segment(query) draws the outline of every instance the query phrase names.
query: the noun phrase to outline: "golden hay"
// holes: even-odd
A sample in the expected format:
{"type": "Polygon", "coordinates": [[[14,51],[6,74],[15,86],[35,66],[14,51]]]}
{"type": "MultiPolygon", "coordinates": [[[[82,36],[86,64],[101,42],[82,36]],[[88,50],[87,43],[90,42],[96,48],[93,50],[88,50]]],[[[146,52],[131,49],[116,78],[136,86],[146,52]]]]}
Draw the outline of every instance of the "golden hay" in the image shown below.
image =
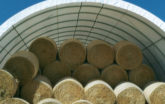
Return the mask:
{"type": "Polygon", "coordinates": [[[83,64],[79,66],[78,66],[73,73],[73,77],[77,79],[79,81],[84,85],[85,85],[90,81],[96,79],[98,79],[100,77],[100,73],[97,68],[92,65],[88,64],[83,64]]]}
{"type": "Polygon", "coordinates": [[[43,75],[47,76],[50,80],[53,86],[60,80],[64,78],[65,77],[71,76],[71,73],[69,68],[63,63],[59,61],[54,61],[56,62],[53,62],[47,65],[44,70],[43,73],[43,75]]]}
{"type": "Polygon", "coordinates": [[[59,56],[60,60],[66,64],[71,70],[73,70],[78,66],[84,62],[86,58],[86,50],[84,46],[79,40],[74,39],[70,39],[65,41],[60,45],[59,54],[59,56]]]}
{"type": "Polygon", "coordinates": [[[121,41],[119,42],[114,46],[115,50],[116,58],[115,58],[117,63],[122,67],[125,69],[133,70],[135,68],[139,66],[142,62],[143,56],[140,48],[136,45],[130,42],[126,41],[121,41]]]}
{"type": "Polygon", "coordinates": [[[152,84],[151,84],[144,89],[144,93],[147,101],[149,104],[165,104],[165,83],[163,82],[157,82],[152,84]]]}
{"type": "Polygon", "coordinates": [[[121,66],[117,65],[113,64],[115,65],[111,65],[105,68],[102,73],[101,76],[102,80],[106,81],[106,82],[114,88],[114,87],[120,83],[128,80],[128,76],[127,73],[121,66]]]}
{"type": "Polygon", "coordinates": [[[15,94],[18,86],[18,82],[10,73],[5,70],[0,69],[0,101],[4,99],[13,97],[15,94]]]}
{"type": "Polygon", "coordinates": [[[38,60],[36,56],[32,53],[27,51],[21,51],[17,52],[11,56],[5,64],[4,67],[4,69],[8,71],[12,74],[13,74],[14,77],[18,78],[18,81],[19,79],[21,85],[23,85],[32,80],[37,74],[39,66],[38,60]]]}
{"type": "Polygon", "coordinates": [[[60,101],[64,104],[71,104],[76,101],[84,98],[84,90],[82,85],[77,81],[71,78],[66,78],[68,79],[65,79],[56,84],[54,88],[53,89],[54,98],[60,101]]]}
{"type": "Polygon", "coordinates": [[[46,37],[41,37],[37,39],[32,42],[29,48],[29,51],[33,52],[38,58],[39,60],[40,68],[42,69],[48,64],[56,60],[57,52],[57,47],[55,41],[50,38],[46,37]]]}
{"type": "Polygon", "coordinates": [[[144,64],[141,65],[137,68],[131,71],[130,70],[129,76],[129,80],[137,85],[142,88],[148,83],[155,80],[155,76],[153,70],[148,66],[144,64]]]}
{"type": "Polygon", "coordinates": [[[93,81],[86,85],[85,88],[85,97],[86,99],[94,104],[114,104],[116,99],[115,95],[112,88],[105,82],[100,80],[95,80],[97,81],[93,81]]]}
{"type": "Polygon", "coordinates": [[[117,104],[145,104],[145,98],[141,89],[136,85],[132,83],[128,82],[123,82],[125,83],[122,83],[115,88],[114,92],[117,98],[117,104]]]}
{"type": "Polygon", "coordinates": [[[109,44],[103,41],[99,40],[95,40],[91,42],[90,42],[87,47],[87,57],[88,63],[92,64],[92,65],[96,66],[96,67],[101,69],[104,68],[109,65],[113,63],[114,61],[114,51],[113,47],[109,44]]]}
{"type": "Polygon", "coordinates": [[[43,81],[35,80],[32,81],[23,86],[21,92],[21,97],[26,100],[32,104],[33,102],[33,104],[37,104],[40,100],[42,100],[46,98],[51,98],[52,96],[52,87],[47,83],[43,81]]]}

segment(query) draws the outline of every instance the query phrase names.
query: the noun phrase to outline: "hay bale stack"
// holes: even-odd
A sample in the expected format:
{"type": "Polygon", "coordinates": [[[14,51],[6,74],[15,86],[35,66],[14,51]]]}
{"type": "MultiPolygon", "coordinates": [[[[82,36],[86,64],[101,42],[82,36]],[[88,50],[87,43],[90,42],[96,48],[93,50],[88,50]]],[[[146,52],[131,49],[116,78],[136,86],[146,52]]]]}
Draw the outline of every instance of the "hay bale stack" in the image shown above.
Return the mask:
{"type": "Polygon", "coordinates": [[[86,85],[85,90],[85,95],[86,99],[93,103],[94,104],[114,104],[116,99],[115,95],[114,94],[113,90],[106,82],[99,80],[95,80],[97,81],[93,81],[86,85]]]}
{"type": "Polygon", "coordinates": [[[41,37],[37,39],[32,42],[29,48],[29,51],[33,52],[38,58],[39,60],[40,68],[42,69],[48,64],[56,60],[57,51],[57,47],[55,42],[53,42],[55,41],[47,37],[41,37]]]}
{"type": "Polygon", "coordinates": [[[79,66],[78,66],[74,72],[73,75],[74,79],[75,78],[79,81],[84,85],[85,85],[90,81],[96,79],[98,79],[100,77],[100,73],[97,68],[92,65],[88,64],[83,64],[79,66]]]}
{"type": "Polygon", "coordinates": [[[136,104],[134,103],[139,104],[145,104],[145,98],[142,91],[138,86],[134,84],[129,82],[124,82],[126,83],[123,83],[119,85],[115,88],[114,92],[117,98],[117,104],[136,104]]]}
{"type": "Polygon", "coordinates": [[[99,40],[95,40],[91,42],[90,42],[87,47],[87,59],[89,63],[97,67],[98,68],[102,69],[111,64],[114,62],[114,51],[113,47],[109,44],[103,41],[99,40]]]}
{"type": "Polygon", "coordinates": [[[115,50],[116,58],[115,56],[116,61],[119,65],[125,69],[133,70],[135,68],[139,66],[142,62],[143,57],[142,54],[141,49],[136,45],[130,42],[126,41],[121,41],[119,42],[114,46],[115,50]]]}
{"type": "Polygon", "coordinates": [[[79,100],[73,103],[71,104],[92,104],[92,103],[86,100],[79,100]]]}
{"type": "Polygon", "coordinates": [[[103,71],[101,75],[102,80],[106,81],[106,82],[114,88],[115,86],[124,81],[127,81],[128,80],[128,76],[127,73],[121,66],[117,65],[111,65],[107,67],[103,70],[103,71]]]}
{"type": "Polygon", "coordinates": [[[149,104],[165,104],[165,83],[163,82],[157,82],[152,84],[151,84],[144,89],[144,94],[148,103],[149,104]]]}
{"type": "Polygon", "coordinates": [[[130,70],[129,76],[129,80],[137,85],[142,88],[148,83],[155,80],[155,76],[153,70],[148,66],[144,64],[141,65],[137,68],[131,71],[130,70]]]}
{"type": "Polygon", "coordinates": [[[38,60],[36,56],[32,53],[27,51],[21,51],[17,52],[10,57],[7,61],[4,66],[4,69],[8,71],[15,76],[19,80],[21,85],[23,85],[32,80],[37,74],[39,66],[38,60]]]}
{"type": "Polygon", "coordinates": [[[28,83],[22,87],[21,93],[21,97],[26,100],[32,104],[36,104],[41,100],[45,99],[46,98],[51,98],[52,96],[52,87],[47,83],[41,80],[37,80],[39,79],[35,80],[34,80],[28,83]]]}
{"type": "Polygon", "coordinates": [[[66,64],[68,66],[69,66],[70,69],[73,70],[78,66],[84,62],[86,58],[86,50],[84,46],[79,40],[74,39],[70,39],[65,41],[61,44],[59,51],[59,56],[60,60],[66,64]]]}
{"type": "Polygon", "coordinates": [[[68,79],[65,79],[56,84],[56,85],[53,89],[54,98],[60,101],[64,104],[71,104],[76,101],[84,98],[84,90],[82,85],[77,81],[71,78],[66,78],[68,79]]]}
{"type": "Polygon", "coordinates": [[[50,81],[47,77],[42,75],[38,75],[35,79],[35,80],[42,81],[43,81],[47,83],[51,86],[52,86],[51,82],[50,81]]]}
{"type": "Polygon", "coordinates": [[[18,82],[10,73],[5,70],[0,69],[0,101],[4,99],[13,97],[15,94],[18,86],[18,82]]]}
{"type": "Polygon", "coordinates": [[[7,98],[7,99],[0,101],[0,104],[31,104],[26,101],[22,99],[18,98],[7,98]]]}
{"type": "Polygon", "coordinates": [[[53,85],[53,86],[60,80],[65,77],[70,76],[71,76],[71,73],[68,67],[63,63],[59,61],[54,61],[56,62],[53,62],[47,65],[43,71],[43,75],[47,76],[50,80],[53,85]]]}
{"type": "Polygon", "coordinates": [[[63,104],[61,102],[55,99],[51,98],[48,98],[44,99],[37,103],[38,104],[63,104]]]}

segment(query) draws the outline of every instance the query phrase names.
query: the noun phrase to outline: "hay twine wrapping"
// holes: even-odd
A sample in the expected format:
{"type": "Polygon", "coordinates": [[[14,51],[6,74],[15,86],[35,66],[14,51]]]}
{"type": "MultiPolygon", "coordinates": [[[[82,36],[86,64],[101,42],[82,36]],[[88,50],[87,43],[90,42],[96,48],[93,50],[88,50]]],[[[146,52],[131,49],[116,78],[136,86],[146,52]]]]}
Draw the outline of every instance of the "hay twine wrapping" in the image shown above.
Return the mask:
{"type": "Polygon", "coordinates": [[[73,73],[73,77],[79,81],[84,85],[86,85],[89,81],[97,79],[100,77],[100,73],[98,69],[94,66],[90,64],[83,64],[79,66],[78,66],[73,73]]]}
{"type": "Polygon", "coordinates": [[[41,70],[42,69],[48,64],[56,60],[57,53],[57,49],[56,42],[50,38],[46,37],[41,37],[37,39],[32,42],[29,48],[29,51],[33,52],[38,58],[40,66],[41,70]]]}
{"type": "Polygon", "coordinates": [[[165,104],[165,83],[163,82],[155,82],[155,83],[148,85],[144,90],[144,94],[148,103],[151,104],[165,104]]]}
{"type": "Polygon", "coordinates": [[[10,57],[7,61],[4,66],[4,69],[10,72],[14,77],[18,78],[18,81],[19,79],[21,85],[23,85],[30,81],[37,75],[39,67],[39,65],[37,57],[32,53],[28,51],[19,51],[17,52],[10,57]]]}
{"type": "Polygon", "coordinates": [[[73,103],[71,104],[93,104],[87,100],[79,100],[77,101],[76,101],[73,103]]]}
{"type": "Polygon", "coordinates": [[[60,60],[66,64],[71,70],[73,70],[78,66],[84,63],[84,62],[86,58],[86,49],[82,43],[78,40],[74,39],[70,39],[65,41],[60,45],[59,54],[59,56],[60,60]]]}
{"type": "Polygon", "coordinates": [[[88,63],[89,63],[97,67],[98,68],[102,69],[111,64],[114,62],[114,51],[113,47],[109,44],[103,41],[99,40],[95,40],[93,41],[92,41],[88,44],[87,49],[87,57],[88,63]]]}
{"type": "Polygon", "coordinates": [[[155,76],[153,70],[148,66],[144,64],[141,65],[137,68],[131,71],[130,70],[129,77],[129,81],[133,82],[134,83],[140,87],[142,88],[148,83],[155,80],[155,76]]]}
{"type": "Polygon", "coordinates": [[[128,77],[127,73],[121,66],[114,64],[115,65],[111,65],[105,68],[102,73],[101,76],[102,80],[106,81],[106,82],[114,88],[115,86],[122,82],[127,81],[128,81],[128,77]]]}
{"type": "Polygon", "coordinates": [[[15,94],[18,87],[18,81],[8,72],[6,70],[0,69],[0,101],[4,99],[13,97],[15,94]]]}
{"type": "Polygon", "coordinates": [[[117,63],[125,69],[132,70],[137,67],[142,63],[143,57],[141,50],[138,46],[128,41],[121,41],[117,43],[116,43],[114,47],[115,51],[115,59],[117,63]]]}
{"type": "Polygon", "coordinates": [[[100,80],[96,80],[91,82],[85,86],[85,97],[86,99],[94,104],[114,104],[116,99],[116,97],[114,93],[112,88],[105,82],[100,80]]]}
{"type": "Polygon", "coordinates": [[[44,99],[37,103],[38,104],[63,104],[61,102],[55,99],[51,98],[48,98],[44,99]]]}
{"type": "Polygon", "coordinates": [[[47,76],[50,80],[53,86],[60,80],[65,77],[71,76],[71,73],[69,68],[62,62],[58,61],[55,61],[47,65],[43,71],[43,75],[47,76]]]}
{"type": "Polygon", "coordinates": [[[26,101],[22,99],[18,98],[7,98],[7,99],[0,101],[0,104],[31,104],[26,101]]]}
{"type": "Polygon", "coordinates": [[[30,82],[23,86],[21,92],[21,97],[26,100],[32,104],[36,104],[41,100],[45,99],[46,98],[51,98],[52,96],[52,87],[47,83],[41,80],[40,81],[38,80],[34,80],[30,82]]]}
{"type": "Polygon", "coordinates": [[[64,104],[71,104],[76,101],[82,99],[84,99],[84,89],[82,85],[77,80],[70,78],[66,78],[68,79],[65,79],[56,84],[54,88],[53,87],[53,92],[54,98],[60,101],[64,104]]]}
{"type": "Polygon", "coordinates": [[[114,90],[114,92],[117,98],[117,104],[136,104],[134,103],[141,104],[145,104],[145,98],[141,89],[136,85],[132,83],[128,82],[126,82],[119,84],[114,90]]]}

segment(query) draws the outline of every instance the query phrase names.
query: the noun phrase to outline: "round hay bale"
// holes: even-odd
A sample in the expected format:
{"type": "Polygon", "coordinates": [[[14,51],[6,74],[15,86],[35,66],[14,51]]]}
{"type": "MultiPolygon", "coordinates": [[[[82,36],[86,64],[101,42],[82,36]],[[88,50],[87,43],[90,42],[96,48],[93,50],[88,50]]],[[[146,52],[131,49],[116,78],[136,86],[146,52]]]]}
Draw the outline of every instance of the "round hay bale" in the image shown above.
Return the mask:
{"type": "Polygon", "coordinates": [[[65,41],[61,44],[59,51],[59,57],[62,62],[66,63],[67,67],[68,65],[70,69],[73,70],[78,66],[84,62],[86,58],[86,50],[84,46],[79,40],[74,39],[70,39],[65,41]]]}
{"type": "Polygon", "coordinates": [[[85,85],[90,81],[96,79],[98,79],[100,77],[100,73],[97,68],[92,65],[88,64],[83,64],[79,66],[78,66],[74,72],[73,73],[73,77],[77,79],[79,81],[84,85],[85,85]]]}
{"type": "Polygon", "coordinates": [[[48,98],[44,99],[37,103],[38,104],[63,104],[61,102],[55,99],[51,98],[48,98]]]}
{"type": "Polygon", "coordinates": [[[133,69],[137,67],[142,63],[143,57],[141,50],[138,46],[130,42],[126,41],[121,41],[119,42],[114,46],[116,55],[115,54],[116,61],[119,65],[125,69],[133,70],[133,69]]]}
{"type": "Polygon", "coordinates": [[[87,47],[87,59],[89,63],[97,67],[98,68],[102,69],[111,64],[114,62],[114,58],[115,54],[114,56],[114,51],[113,47],[109,44],[103,41],[99,40],[95,40],[91,42],[90,42],[87,47]]]}
{"type": "Polygon", "coordinates": [[[42,69],[48,64],[56,60],[57,52],[57,47],[55,41],[50,38],[46,37],[41,37],[37,39],[32,42],[29,48],[29,51],[33,52],[38,58],[39,60],[40,68],[42,69]]]}
{"type": "Polygon", "coordinates": [[[142,88],[148,83],[155,80],[155,76],[153,70],[148,66],[144,64],[141,65],[137,68],[131,71],[130,70],[129,76],[129,80],[137,85],[142,88]]]}
{"type": "Polygon", "coordinates": [[[163,82],[157,82],[152,84],[151,84],[144,89],[144,94],[148,103],[149,104],[165,104],[165,83],[163,82]]]}
{"type": "Polygon", "coordinates": [[[68,79],[65,79],[56,84],[56,85],[53,89],[54,98],[60,101],[64,104],[71,104],[76,101],[84,98],[84,90],[82,85],[77,81],[71,78],[66,78],[68,79]]]}
{"type": "Polygon", "coordinates": [[[117,104],[136,104],[134,103],[139,104],[145,104],[145,98],[141,89],[136,85],[132,83],[128,82],[125,82],[119,85],[115,88],[114,92],[117,98],[117,104]]]}
{"type": "Polygon", "coordinates": [[[15,94],[18,86],[18,82],[10,73],[5,70],[0,69],[0,101],[4,99],[13,97],[15,94]]]}
{"type": "Polygon", "coordinates": [[[34,80],[30,82],[23,86],[21,92],[21,97],[26,100],[32,104],[36,104],[41,100],[45,99],[46,98],[51,98],[52,96],[52,88],[49,84],[45,82],[40,80],[41,81],[37,80],[34,80]]]}
{"type": "Polygon", "coordinates": [[[7,99],[0,101],[0,104],[31,104],[26,101],[22,99],[18,98],[7,98],[7,99]]]}
{"type": "Polygon", "coordinates": [[[76,101],[73,103],[71,104],[92,104],[92,103],[86,100],[79,100],[77,101],[76,101]]]}
{"type": "Polygon", "coordinates": [[[38,75],[35,79],[35,80],[42,81],[46,82],[47,83],[52,86],[51,82],[50,81],[47,77],[42,75],[38,75]]]}
{"type": "Polygon", "coordinates": [[[93,81],[86,85],[85,88],[85,95],[86,99],[93,103],[94,104],[114,104],[116,99],[116,98],[114,94],[113,90],[106,82],[99,80],[95,80],[97,81],[93,81]]]}
{"type": "Polygon", "coordinates": [[[43,75],[47,76],[50,80],[53,85],[54,86],[57,82],[65,77],[70,76],[71,76],[71,73],[68,67],[63,63],[59,61],[54,61],[56,62],[53,62],[47,65],[43,71],[43,75]]]}
{"type": "Polygon", "coordinates": [[[101,75],[102,80],[106,81],[106,82],[114,88],[114,87],[120,83],[128,80],[128,76],[127,73],[121,66],[117,65],[111,65],[107,67],[103,70],[103,71],[101,75]]]}
{"type": "Polygon", "coordinates": [[[18,78],[18,81],[19,79],[21,85],[23,85],[32,80],[37,74],[39,66],[38,60],[36,56],[32,53],[27,51],[20,51],[18,52],[17,52],[11,56],[12,57],[8,59],[4,66],[4,69],[8,71],[12,74],[13,74],[14,77],[18,78]]]}

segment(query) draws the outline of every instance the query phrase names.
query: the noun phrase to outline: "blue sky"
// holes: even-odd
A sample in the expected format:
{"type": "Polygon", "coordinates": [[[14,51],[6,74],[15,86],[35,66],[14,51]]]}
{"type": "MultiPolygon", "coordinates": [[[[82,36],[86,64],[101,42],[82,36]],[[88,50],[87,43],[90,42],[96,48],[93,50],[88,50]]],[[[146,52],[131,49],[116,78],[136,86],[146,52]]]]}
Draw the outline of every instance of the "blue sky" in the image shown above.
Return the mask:
{"type": "MultiPolygon", "coordinates": [[[[1,24],[16,13],[17,13],[22,10],[30,6],[39,2],[43,1],[45,0],[0,0],[0,24],[1,24]]],[[[124,0],[130,2],[143,8],[149,11],[157,16],[164,21],[165,21],[165,0],[124,0]]]]}

